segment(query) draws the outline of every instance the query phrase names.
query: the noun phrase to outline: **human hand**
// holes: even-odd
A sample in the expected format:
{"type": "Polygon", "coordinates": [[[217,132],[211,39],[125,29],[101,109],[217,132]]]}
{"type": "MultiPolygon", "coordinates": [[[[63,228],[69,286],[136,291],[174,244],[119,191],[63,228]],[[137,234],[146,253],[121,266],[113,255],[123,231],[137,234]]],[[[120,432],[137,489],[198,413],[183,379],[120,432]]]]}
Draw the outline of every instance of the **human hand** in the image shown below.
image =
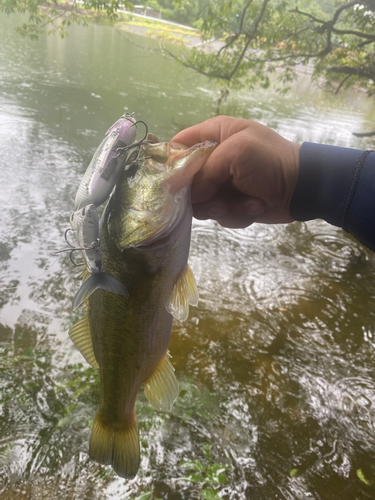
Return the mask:
{"type": "Polygon", "coordinates": [[[177,146],[182,144],[189,147],[197,143],[209,140],[218,142],[219,146],[215,149],[199,172],[194,177],[191,194],[194,216],[199,219],[214,219],[223,226],[234,228],[246,227],[254,222],[269,223],[284,223],[293,221],[289,211],[289,206],[298,178],[300,145],[287,140],[272,130],[253,121],[225,116],[218,116],[179,132],[171,141],[172,145],[177,146]]]}

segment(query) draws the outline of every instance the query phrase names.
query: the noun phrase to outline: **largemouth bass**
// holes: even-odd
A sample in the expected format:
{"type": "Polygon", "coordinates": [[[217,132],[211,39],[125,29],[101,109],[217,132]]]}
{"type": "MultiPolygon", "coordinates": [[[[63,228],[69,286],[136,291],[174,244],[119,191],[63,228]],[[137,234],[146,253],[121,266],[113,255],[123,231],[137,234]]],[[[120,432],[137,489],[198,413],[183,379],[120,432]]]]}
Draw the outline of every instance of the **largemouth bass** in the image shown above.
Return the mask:
{"type": "Polygon", "coordinates": [[[94,420],[89,449],[90,457],[100,463],[111,465],[117,474],[125,478],[133,478],[138,471],[140,460],[139,437],[134,407],[138,392],[143,383],[146,396],[154,409],[168,411],[178,395],[178,385],[168,353],[173,317],[182,320],[187,318],[190,304],[197,305],[198,293],[193,274],[187,263],[190,243],[192,214],[190,199],[190,187],[194,174],[199,170],[215,147],[216,143],[206,142],[185,150],[174,150],[165,143],[144,145],[139,159],[124,168],[101,219],[100,228],[100,252],[106,272],[124,284],[129,294],[128,298],[99,288],[86,301],[86,315],[69,330],[71,338],[89,363],[100,368],[100,403],[94,420]]]}

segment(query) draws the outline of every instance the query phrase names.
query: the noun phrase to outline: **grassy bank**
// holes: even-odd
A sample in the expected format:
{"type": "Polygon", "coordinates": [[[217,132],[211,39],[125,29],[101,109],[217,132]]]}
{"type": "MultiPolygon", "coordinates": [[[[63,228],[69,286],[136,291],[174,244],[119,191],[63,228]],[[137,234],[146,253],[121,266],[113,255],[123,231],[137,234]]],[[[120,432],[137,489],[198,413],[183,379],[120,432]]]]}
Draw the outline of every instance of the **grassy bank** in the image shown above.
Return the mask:
{"type": "Polygon", "coordinates": [[[92,21],[104,24],[109,24],[121,29],[143,35],[181,45],[193,45],[199,43],[200,39],[200,34],[199,30],[186,28],[172,24],[161,22],[156,19],[145,18],[132,15],[131,13],[118,12],[116,18],[111,21],[104,12],[92,11],[86,11],[92,21]]]}

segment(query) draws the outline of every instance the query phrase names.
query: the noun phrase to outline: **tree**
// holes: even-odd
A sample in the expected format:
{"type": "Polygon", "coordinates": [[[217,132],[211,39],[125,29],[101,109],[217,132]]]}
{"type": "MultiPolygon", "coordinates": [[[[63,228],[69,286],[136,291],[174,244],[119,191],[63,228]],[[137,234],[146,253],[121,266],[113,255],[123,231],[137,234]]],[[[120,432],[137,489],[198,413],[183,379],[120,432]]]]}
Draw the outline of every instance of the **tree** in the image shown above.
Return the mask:
{"type": "Polygon", "coordinates": [[[9,15],[16,12],[29,14],[29,21],[16,28],[22,36],[27,36],[32,39],[37,39],[48,28],[48,34],[57,33],[62,37],[66,36],[68,28],[72,22],[86,26],[88,21],[86,13],[88,9],[94,9],[98,11],[104,11],[109,19],[114,18],[120,5],[133,10],[133,4],[127,0],[85,0],[79,4],[74,0],[71,3],[54,0],[48,2],[41,0],[0,0],[0,11],[9,15]],[[57,19],[61,19],[60,23],[55,23],[57,19]]]}
{"type": "MultiPolygon", "coordinates": [[[[319,0],[159,0],[159,6],[172,7],[181,12],[200,12],[199,23],[204,44],[179,55],[168,53],[182,64],[224,84],[221,100],[225,98],[230,87],[251,87],[258,84],[266,88],[270,85],[270,74],[276,74],[276,80],[282,82],[282,91],[286,91],[288,82],[295,78],[296,65],[311,63],[313,67],[313,78],[323,77],[328,86],[336,93],[342,88],[358,85],[365,89],[369,96],[375,94],[375,0],[337,0],[335,5],[328,5],[319,0]],[[213,39],[220,40],[220,47],[215,50],[209,41],[213,39]]],[[[65,4],[63,13],[57,9],[57,0],[53,0],[52,9],[43,8],[40,0],[0,0],[0,9],[8,13],[18,11],[30,13],[30,21],[18,29],[22,34],[37,37],[46,24],[50,25],[56,17],[62,16],[63,20],[58,28],[64,36],[66,27],[73,21],[81,23],[87,22],[84,10],[76,11],[76,4],[65,4]]],[[[115,16],[121,0],[83,0],[83,8],[103,9],[110,18],[115,16]]],[[[131,8],[132,3],[126,2],[131,8]]]]}
{"type": "Polygon", "coordinates": [[[247,86],[259,83],[266,88],[270,83],[269,75],[278,68],[283,69],[278,73],[280,81],[287,82],[293,78],[296,65],[313,62],[315,78],[323,76],[337,93],[341,87],[349,87],[355,83],[366,89],[369,95],[375,94],[375,0],[355,0],[346,2],[340,0],[331,15],[324,12],[316,2],[305,0],[300,7],[291,0],[245,0],[235,3],[231,0],[209,1],[202,17],[202,27],[203,37],[206,42],[214,37],[223,41],[221,47],[214,52],[208,44],[176,58],[184,65],[194,69],[212,78],[221,80],[228,86],[247,86]]]}

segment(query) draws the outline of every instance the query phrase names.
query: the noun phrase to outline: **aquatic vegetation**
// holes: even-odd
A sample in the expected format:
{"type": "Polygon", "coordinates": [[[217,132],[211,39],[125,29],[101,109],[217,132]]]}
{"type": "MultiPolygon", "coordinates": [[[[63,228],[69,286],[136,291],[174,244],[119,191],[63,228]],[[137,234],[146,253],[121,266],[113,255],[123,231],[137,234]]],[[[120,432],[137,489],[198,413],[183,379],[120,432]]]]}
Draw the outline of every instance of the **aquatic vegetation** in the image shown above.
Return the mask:
{"type": "Polygon", "coordinates": [[[211,444],[206,444],[201,447],[205,457],[205,460],[193,459],[195,460],[186,460],[179,463],[180,468],[191,471],[191,473],[183,477],[183,480],[190,482],[199,484],[201,488],[200,494],[202,499],[207,500],[214,500],[222,498],[218,494],[220,490],[216,489],[218,485],[222,485],[228,483],[228,478],[226,472],[232,470],[232,466],[227,464],[217,463],[216,464],[211,454],[211,444]]]}

